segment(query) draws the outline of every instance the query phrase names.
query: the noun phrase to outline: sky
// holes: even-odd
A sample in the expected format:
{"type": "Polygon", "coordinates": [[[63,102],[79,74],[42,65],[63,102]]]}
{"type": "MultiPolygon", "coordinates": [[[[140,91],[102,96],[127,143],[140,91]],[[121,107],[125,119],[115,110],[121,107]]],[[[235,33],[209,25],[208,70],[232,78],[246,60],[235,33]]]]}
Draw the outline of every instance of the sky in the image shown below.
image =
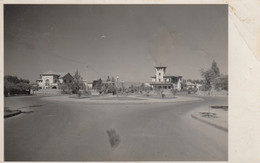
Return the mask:
{"type": "Polygon", "coordinates": [[[5,75],[15,75],[21,78],[28,79],[32,82],[39,78],[40,74],[50,70],[57,72],[68,72],[73,75],[77,69],[81,74],[83,78],[90,82],[100,78],[105,79],[109,76],[119,77],[119,80],[135,82],[147,82],[152,81],[150,77],[155,75],[155,66],[167,66],[166,74],[181,75],[185,79],[202,79],[200,70],[210,68],[212,61],[216,61],[221,73],[228,74],[228,9],[227,5],[4,5],[4,71],[5,75]]]}

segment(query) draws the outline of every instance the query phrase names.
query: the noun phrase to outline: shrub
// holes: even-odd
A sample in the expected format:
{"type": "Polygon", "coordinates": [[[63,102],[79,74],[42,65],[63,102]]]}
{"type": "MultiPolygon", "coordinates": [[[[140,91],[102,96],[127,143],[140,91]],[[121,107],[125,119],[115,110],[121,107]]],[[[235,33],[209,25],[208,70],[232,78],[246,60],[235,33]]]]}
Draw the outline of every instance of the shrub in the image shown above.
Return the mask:
{"type": "Polygon", "coordinates": [[[91,95],[91,91],[87,90],[84,90],[83,93],[83,95],[91,95]]]}
{"type": "Polygon", "coordinates": [[[175,96],[177,92],[177,90],[176,89],[172,89],[171,91],[174,97],[175,97],[175,96]]]}
{"type": "Polygon", "coordinates": [[[9,75],[4,77],[4,95],[7,96],[10,94],[10,95],[21,94],[30,94],[31,85],[29,84],[29,80],[19,79],[15,76],[11,76],[9,75]]]}
{"type": "Polygon", "coordinates": [[[77,93],[77,97],[80,98],[82,93],[80,92],[82,91],[78,91],[77,93]]]}
{"type": "Polygon", "coordinates": [[[62,93],[67,94],[71,94],[72,93],[71,86],[69,84],[63,83],[59,85],[59,89],[63,90],[62,91],[62,93]]]}
{"type": "Polygon", "coordinates": [[[161,94],[162,98],[165,98],[165,94],[161,93],[163,94],[161,94]]]}

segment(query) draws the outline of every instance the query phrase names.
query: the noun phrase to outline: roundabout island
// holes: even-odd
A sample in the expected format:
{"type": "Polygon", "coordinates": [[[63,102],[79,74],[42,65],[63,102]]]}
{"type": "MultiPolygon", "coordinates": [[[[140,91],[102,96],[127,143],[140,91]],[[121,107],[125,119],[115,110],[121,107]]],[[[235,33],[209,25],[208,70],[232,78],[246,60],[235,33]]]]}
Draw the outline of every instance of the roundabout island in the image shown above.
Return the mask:
{"type": "Polygon", "coordinates": [[[126,104],[124,103],[131,104],[158,103],[175,103],[190,102],[203,101],[203,99],[197,97],[185,96],[181,96],[169,97],[161,98],[157,96],[151,96],[131,95],[122,95],[114,96],[110,95],[102,96],[91,96],[81,97],[79,98],[75,96],[65,95],[61,95],[63,96],[57,96],[43,97],[42,100],[58,101],[77,102],[91,103],[102,104],[126,104]]]}

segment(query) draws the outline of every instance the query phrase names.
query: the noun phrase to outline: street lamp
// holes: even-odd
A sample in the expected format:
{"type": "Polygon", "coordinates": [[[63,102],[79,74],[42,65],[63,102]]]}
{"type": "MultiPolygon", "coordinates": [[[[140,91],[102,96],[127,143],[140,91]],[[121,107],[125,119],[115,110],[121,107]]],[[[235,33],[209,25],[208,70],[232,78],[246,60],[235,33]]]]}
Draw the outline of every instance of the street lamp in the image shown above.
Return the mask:
{"type": "Polygon", "coordinates": [[[116,79],[117,77],[117,90],[116,88],[117,92],[117,98],[118,96],[118,89],[119,85],[118,80],[119,82],[119,77],[117,75],[116,79]]]}
{"type": "Polygon", "coordinates": [[[124,86],[124,82],[125,81],[121,80],[121,84],[123,95],[125,91],[124,88],[125,90],[124,86]]]}

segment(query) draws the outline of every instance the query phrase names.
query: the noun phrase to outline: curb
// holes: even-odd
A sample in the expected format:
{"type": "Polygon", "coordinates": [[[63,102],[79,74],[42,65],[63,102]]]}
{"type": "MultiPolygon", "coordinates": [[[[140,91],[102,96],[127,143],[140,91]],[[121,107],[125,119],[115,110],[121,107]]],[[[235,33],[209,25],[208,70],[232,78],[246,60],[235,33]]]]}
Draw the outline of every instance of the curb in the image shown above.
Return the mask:
{"type": "Polygon", "coordinates": [[[228,128],[215,124],[205,120],[196,116],[192,114],[191,113],[191,117],[200,121],[201,122],[202,122],[216,128],[221,130],[225,132],[228,132],[228,128]]]}
{"type": "Polygon", "coordinates": [[[11,117],[17,115],[21,113],[21,111],[19,110],[17,110],[11,113],[5,114],[4,117],[5,118],[11,117]]]}

